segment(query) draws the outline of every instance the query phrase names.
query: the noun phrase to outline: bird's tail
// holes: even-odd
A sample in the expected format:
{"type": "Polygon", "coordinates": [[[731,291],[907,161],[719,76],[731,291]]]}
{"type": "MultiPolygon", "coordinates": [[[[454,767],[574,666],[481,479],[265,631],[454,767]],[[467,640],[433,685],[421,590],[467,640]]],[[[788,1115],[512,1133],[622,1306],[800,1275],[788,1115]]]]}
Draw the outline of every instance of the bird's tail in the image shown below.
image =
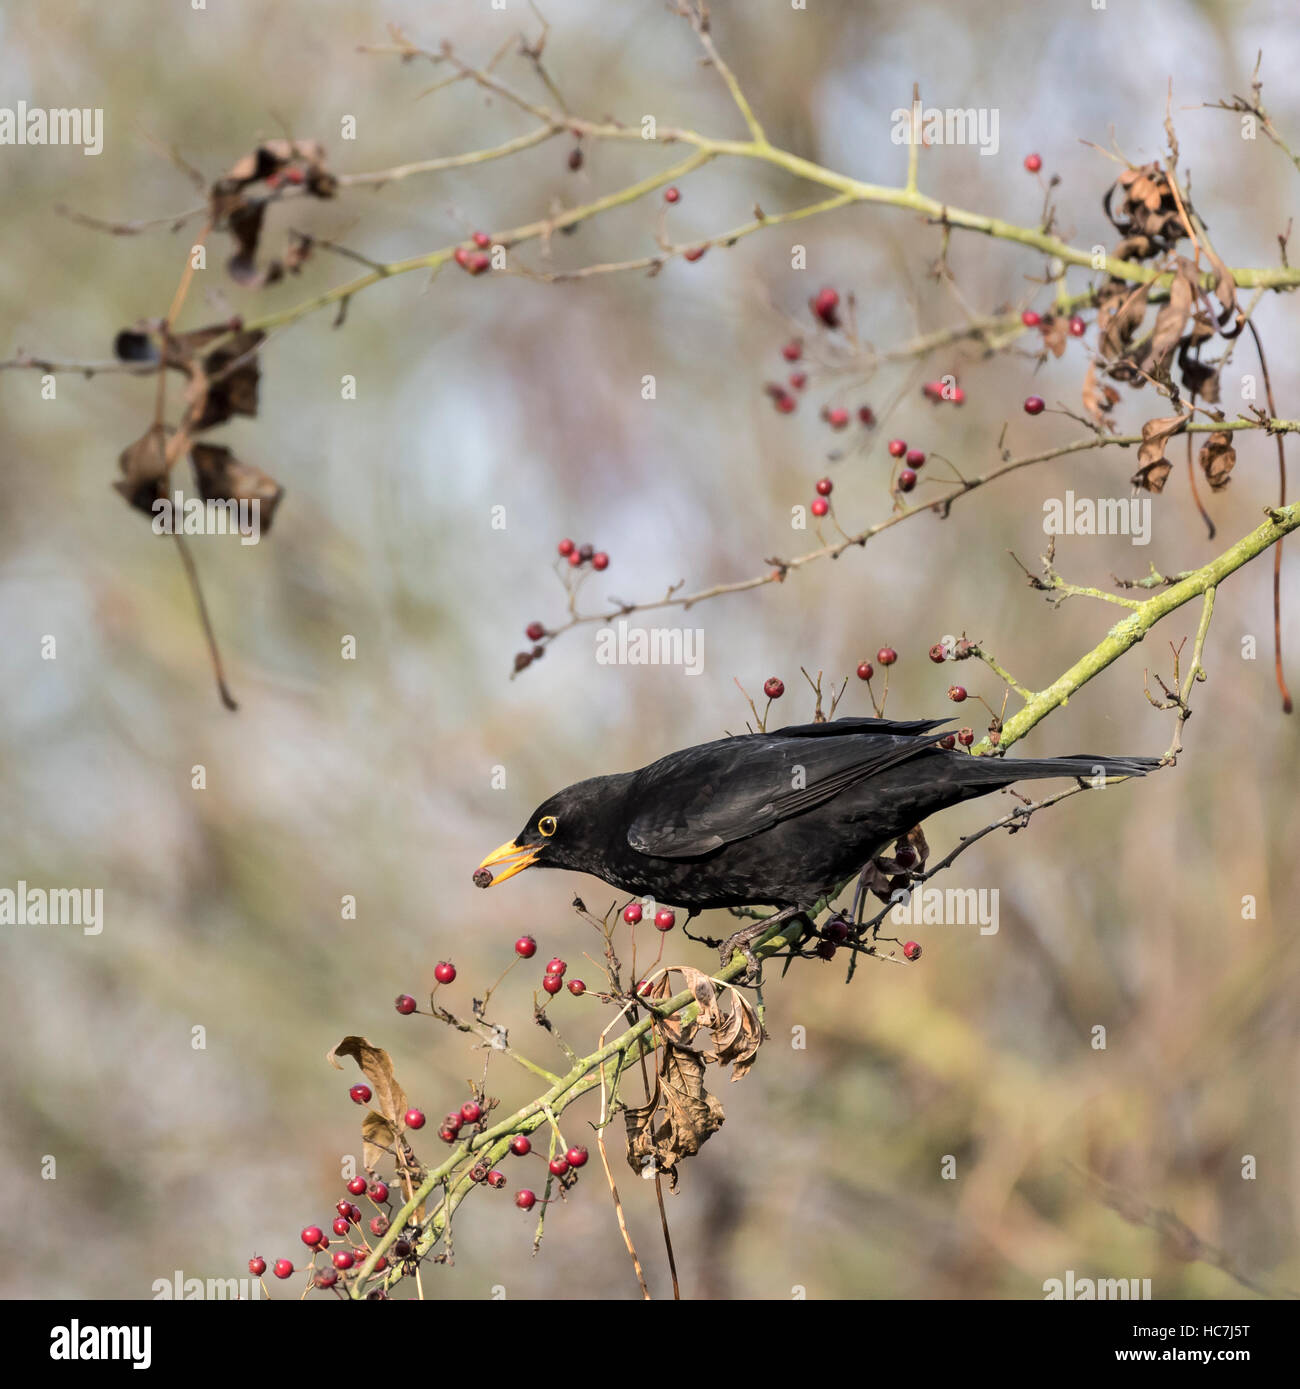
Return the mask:
{"type": "Polygon", "coordinates": [[[1080,754],[1047,759],[979,758],[965,758],[963,781],[968,784],[1007,785],[1019,780],[1059,777],[1064,778],[1110,778],[1142,776],[1160,765],[1162,759],[1150,757],[1117,757],[1080,754]]]}

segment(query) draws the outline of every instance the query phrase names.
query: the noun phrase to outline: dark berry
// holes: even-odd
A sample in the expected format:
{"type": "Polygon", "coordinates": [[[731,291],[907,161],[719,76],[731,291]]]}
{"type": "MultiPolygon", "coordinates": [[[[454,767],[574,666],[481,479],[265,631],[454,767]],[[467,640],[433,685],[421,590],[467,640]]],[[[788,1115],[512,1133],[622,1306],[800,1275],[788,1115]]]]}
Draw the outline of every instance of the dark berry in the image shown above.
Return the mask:
{"type": "Polygon", "coordinates": [[[860,680],[868,681],[874,676],[874,668],[870,662],[864,661],[859,664],[857,668],[857,675],[860,680]]]}
{"type": "Polygon", "coordinates": [[[875,425],[875,417],[872,408],[868,406],[861,406],[858,411],[858,417],[860,422],[865,426],[869,427],[875,425]]]}
{"type": "Polygon", "coordinates": [[[779,699],[784,694],[785,688],[783,683],[778,677],[771,677],[764,682],[763,690],[766,697],[771,700],[779,699]]]}
{"type": "Polygon", "coordinates": [[[354,1103],[361,1105],[368,1103],[372,1097],[372,1092],[369,1086],[359,1083],[352,1086],[349,1091],[349,1094],[354,1103]]]}
{"type": "Polygon", "coordinates": [[[534,621],[527,626],[525,633],[529,640],[536,642],[540,640],[545,634],[546,630],[544,626],[541,622],[534,621]]]}
{"type": "Polygon", "coordinates": [[[949,687],[948,694],[949,699],[954,702],[963,702],[967,697],[967,692],[965,688],[959,685],[955,684],[949,687]]]}
{"type": "Polygon", "coordinates": [[[924,464],[926,460],[926,454],[921,449],[910,449],[906,455],[906,462],[910,468],[918,468],[924,464]]]}
{"type": "Polygon", "coordinates": [[[566,1174],[569,1169],[569,1165],[565,1157],[557,1155],[549,1161],[548,1167],[551,1174],[558,1177],[566,1174]]]}
{"type": "Polygon", "coordinates": [[[940,741],[940,746],[949,751],[955,747],[956,740],[954,734],[946,734],[940,741]]]}
{"type": "Polygon", "coordinates": [[[967,748],[972,745],[975,739],[974,731],[969,727],[960,729],[957,735],[957,741],[967,748]]]}
{"type": "MultiPolygon", "coordinates": [[[[356,1176],[347,1183],[347,1191],[353,1195],[361,1195],[367,1190],[367,1182],[365,1178],[361,1176],[356,1176]]],[[[350,1203],[348,1205],[350,1211],[350,1203]]]]}
{"type": "Polygon", "coordinates": [[[909,869],[915,865],[918,860],[918,856],[914,848],[907,843],[898,847],[895,854],[895,861],[900,869],[909,869]]]}
{"type": "Polygon", "coordinates": [[[569,981],[567,987],[571,994],[575,996],[580,996],[584,994],[586,990],[586,986],[583,980],[575,979],[569,981]]]}
{"type": "Polygon", "coordinates": [[[1035,416],[1041,413],[1045,407],[1045,403],[1041,397],[1035,396],[1030,396],[1024,402],[1023,408],[1025,413],[1031,416],[1035,416]]]}
{"type": "Polygon", "coordinates": [[[909,468],[903,468],[898,475],[897,484],[900,491],[907,492],[911,491],[915,487],[917,480],[917,475],[915,471],[909,468]]]}
{"type": "Polygon", "coordinates": [[[896,650],[887,646],[879,649],[877,653],[877,660],[881,665],[886,666],[894,664],[898,658],[896,650]]]}
{"type": "Polygon", "coordinates": [[[827,961],[832,960],[835,956],[837,949],[836,945],[830,940],[823,939],[818,941],[814,949],[816,955],[822,959],[827,961]]]}
{"type": "Polygon", "coordinates": [[[674,928],[676,921],[675,913],[670,909],[664,908],[657,911],[654,920],[655,928],[662,932],[666,932],[674,928]]]}

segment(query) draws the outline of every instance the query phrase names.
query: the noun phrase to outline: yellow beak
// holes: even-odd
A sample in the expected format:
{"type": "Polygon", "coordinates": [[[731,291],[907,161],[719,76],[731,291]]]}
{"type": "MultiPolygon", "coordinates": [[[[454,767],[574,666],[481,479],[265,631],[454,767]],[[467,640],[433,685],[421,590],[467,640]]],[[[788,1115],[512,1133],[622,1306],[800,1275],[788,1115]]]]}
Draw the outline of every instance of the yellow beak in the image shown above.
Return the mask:
{"type": "Polygon", "coordinates": [[[542,846],[521,846],[511,840],[499,847],[486,857],[479,866],[478,871],[495,870],[496,865],[501,864],[509,865],[499,872],[493,871],[492,885],[502,882],[531,866],[540,854],[542,846]]]}

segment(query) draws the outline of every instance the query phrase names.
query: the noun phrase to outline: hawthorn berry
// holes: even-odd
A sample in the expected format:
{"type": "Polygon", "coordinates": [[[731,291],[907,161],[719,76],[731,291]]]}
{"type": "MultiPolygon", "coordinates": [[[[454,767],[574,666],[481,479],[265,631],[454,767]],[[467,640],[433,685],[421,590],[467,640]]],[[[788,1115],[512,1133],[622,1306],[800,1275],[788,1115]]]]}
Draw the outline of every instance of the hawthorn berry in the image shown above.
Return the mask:
{"type": "Polygon", "coordinates": [[[954,734],[948,734],[940,739],[940,746],[946,750],[952,750],[955,746],[956,740],[954,734]]]}
{"type": "Polygon", "coordinates": [[[543,979],[542,984],[543,989],[549,994],[553,995],[559,992],[564,986],[564,981],[562,976],[553,974],[546,974],[543,979]]]}
{"type": "Polygon", "coordinates": [[[842,944],[847,940],[849,933],[848,924],[841,918],[837,916],[830,919],[822,929],[821,933],[823,937],[835,944],[842,944]]]}
{"type": "Polygon", "coordinates": [[[638,924],[642,920],[643,914],[643,907],[638,903],[634,902],[626,906],[622,914],[624,922],[630,925],[638,924]]]}
{"type": "Polygon", "coordinates": [[[919,449],[909,449],[906,455],[906,461],[909,467],[914,469],[918,468],[924,464],[926,460],[926,456],[925,452],[919,449]]]}
{"type": "Polygon", "coordinates": [[[308,1226],[301,1231],[300,1238],[306,1247],[313,1248],[318,1245],[323,1237],[323,1232],[319,1227],[313,1226],[308,1226]]]}
{"type": "Polygon", "coordinates": [[[313,1278],[314,1286],[318,1289],[327,1290],[335,1286],[338,1282],[338,1273],[332,1270],[322,1270],[315,1273],[313,1278]]]}
{"type": "Polygon", "coordinates": [[[1031,328],[1039,326],[1042,322],[1041,315],[1037,312],[1033,310],[1024,310],[1021,315],[1022,324],[1026,327],[1031,328]]]}
{"type": "Polygon", "coordinates": [[[347,1236],[351,1227],[351,1220],[342,1216],[338,1216],[334,1221],[332,1227],[335,1234],[339,1236],[347,1236]]]}
{"type": "Polygon", "coordinates": [[[929,650],[929,657],[932,662],[937,663],[943,663],[947,658],[947,653],[943,643],[935,643],[929,650]]]}
{"type": "Polygon", "coordinates": [[[292,1262],[286,1259],[280,1259],[275,1262],[273,1269],[274,1274],[277,1278],[286,1279],[292,1276],[294,1269],[292,1262]]]}
{"type": "Polygon", "coordinates": [[[465,1123],[477,1123],[482,1116],[482,1107],[478,1102],[471,1100],[461,1106],[460,1114],[465,1123]]]}
{"type": "Polygon", "coordinates": [[[372,1271],[377,1273],[385,1270],[388,1266],[388,1261],[386,1257],[381,1255],[375,1261],[372,1271]]]}
{"type": "Polygon", "coordinates": [[[865,426],[869,427],[875,425],[875,417],[872,408],[864,405],[858,409],[858,417],[860,422],[865,426]]]}
{"type": "MultiPolygon", "coordinates": [[[[346,1187],[347,1191],[353,1195],[361,1195],[367,1190],[367,1183],[365,1177],[357,1176],[349,1180],[346,1187]]],[[[339,1203],[342,1204],[347,1204],[349,1211],[351,1208],[351,1203],[339,1203]]],[[[345,1215],[346,1212],[339,1212],[345,1215]]]]}
{"type": "Polygon", "coordinates": [[[567,559],[570,566],[575,568],[580,566],[584,562],[578,551],[575,550],[568,555],[567,559]]]}
{"type": "Polygon", "coordinates": [[[506,1184],[506,1180],[505,1174],[498,1170],[494,1169],[488,1172],[486,1180],[490,1188],[497,1189],[501,1188],[506,1184]]]}
{"type": "Polygon", "coordinates": [[[874,668],[870,662],[865,661],[858,664],[856,673],[859,679],[863,681],[870,681],[874,674],[874,668]]]}
{"type": "Polygon", "coordinates": [[[527,1211],[533,1208],[536,1202],[536,1197],[534,1192],[528,1189],[522,1189],[516,1194],[515,1201],[516,1206],[522,1210],[527,1211]]]}
{"type": "Polygon", "coordinates": [[[358,1105],[363,1105],[368,1103],[372,1097],[372,1092],[369,1086],[359,1083],[352,1086],[349,1091],[350,1098],[358,1105]]]}
{"type": "Polygon", "coordinates": [[[588,1149],[583,1146],[574,1146],[567,1149],[566,1159],[571,1167],[579,1168],[585,1165],[588,1160],[588,1149]]]}
{"type": "Polygon", "coordinates": [[[788,380],[790,387],[796,390],[801,390],[807,385],[807,374],[803,372],[795,372],[790,374],[788,380]]]}
{"type": "Polygon", "coordinates": [[[487,271],[491,265],[491,258],[483,252],[478,252],[470,256],[468,267],[470,273],[477,276],[487,271]]]}
{"type": "Polygon", "coordinates": [[[528,1154],[531,1150],[531,1142],[527,1135],[521,1134],[517,1134],[511,1140],[509,1146],[511,1151],[518,1156],[523,1156],[528,1154]]]}
{"type": "Polygon", "coordinates": [[[679,189],[675,186],[670,186],[665,191],[663,196],[666,203],[673,204],[677,203],[681,197],[679,189]]]}
{"type": "Polygon", "coordinates": [[[824,286],[810,302],[812,313],[827,326],[833,329],[839,326],[838,310],[841,296],[832,288],[824,286]]]}
{"type": "Polygon", "coordinates": [[[444,1118],[443,1127],[451,1129],[453,1133],[458,1134],[463,1122],[461,1114],[459,1110],[449,1112],[444,1118]]]}
{"type": "Polygon", "coordinates": [[[407,1240],[398,1239],[392,1247],[395,1256],[399,1258],[405,1258],[409,1256],[412,1251],[412,1246],[407,1240]]]}
{"type": "Polygon", "coordinates": [[[684,259],[689,262],[695,262],[702,258],[708,248],[707,246],[698,246],[684,252],[684,259]]]}
{"type": "Polygon", "coordinates": [[[579,546],[578,552],[581,562],[587,562],[591,561],[595,553],[594,546],[590,543],[584,543],[579,546]]]}
{"type": "Polygon", "coordinates": [[[332,1261],[335,1267],[340,1270],[347,1270],[353,1267],[355,1262],[354,1257],[348,1250],[338,1250],[332,1256],[332,1261]]]}
{"type": "Polygon", "coordinates": [[[1031,416],[1036,416],[1044,411],[1045,403],[1041,397],[1035,396],[1030,396],[1024,402],[1023,408],[1025,413],[1031,416]]]}
{"type": "Polygon", "coordinates": [[[248,1265],[249,1271],[252,1276],[260,1278],[264,1273],[267,1267],[265,1259],[260,1256],[255,1256],[249,1260],[248,1265]]]}
{"type": "Polygon", "coordinates": [[[448,1125],[443,1125],[438,1131],[438,1138],[449,1145],[456,1141],[458,1134],[457,1130],[448,1125]]]}
{"type": "Polygon", "coordinates": [[[975,736],[973,730],[968,727],[961,728],[957,735],[957,741],[967,748],[974,742],[975,736]]]}
{"type": "Polygon", "coordinates": [[[789,414],[794,412],[797,407],[797,400],[787,392],[782,390],[773,394],[774,408],[780,413],[789,414]]]}
{"type": "Polygon", "coordinates": [[[814,516],[820,518],[826,516],[829,511],[829,504],[824,497],[816,497],[811,504],[810,509],[814,516]]]}
{"type": "Polygon", "coordinates": [[[877,660],[881,665],[886,666],[892,665],[897,661],[898,657],[896,650],[891,647],[886,646],[879,649],[877,653],[877,660]]]}
{"type": "Polygon", "coordinates": [[[905,844],[898,847],[894,856],[896,862],[901,869],[910,869],[918,860],[918,856],[914,848],[909,844],[905,844]]]}
{"type": "Polygon", "coordinates": [[[904,944],[903,951],[904,955],[909,961],[913,961],[919,958],[922,953],[922,948],[920,944],[914,941],[909,941],[904,944]]]}
{"type": "Polygon", "coordinates": [[[889,441],[888,448],[889,454],[896,459],[904,457],[907,451],[907,445],[904,440],[895,438],[889,441]]]}
{"type": "Polygon", "coordinates": [[[954,404],[960,405],[964,403],[965,397],[965,391],[959,386],[954,386],[951,398],[954,404]]]}
{"type": "Polygon", "coordinates": [[[382,1215],[377,1215],[370,1220],[368,1228],[372,1236],[377,1237],[382,1237],[388,1230],[390,1223],[387,1217],[382,1215]]]}
{"type": "Polygon", "coordinates": [[[458,265],[467,269],[470,257],[470,252],[465,247],[457,247],[453,254],[453,258],[458,265]]]}
{"type": "Polygon", "coordinates": [[[387,1202],[389,1197],[389,1189],[386,1183],[377,1180],[368,1189],[367,1195],[371,1201],[377,1204],[383,1204],[387,1202]]]}
{"type": "Polygon", "coordinates": [[[604,552],[597,552],[592,555],[591,560],[593,568],[597,571],[603,571],[608,568],[610,561],[608,554],[604,552]]]}
{"type": "Polygon", "coordinates": [[[848,425],[850,416],[848,410],[843,407],[834,407],[826,411],[825,417],[826,421],[833,429],[841,430],[848,425]]]}
{"type": "Polygon", "coordinates": [[[1030,153],[1025,158],[1023,162],[1024,167],[1028,172],[1037,173],[1041,170],[1042,164],[1041,156],[1037,153],[1030,153]]]}
{"type": "Polygon", "coordinates": [[[551,1174],[558,1177],[567,1173],[569,1169],[569,1165],[565,1157],[557,1155],[549,1161],[548,1167],[551,1174]]]}
{"type": "Polygon", "coordinates": [[[763,690],[766,697],[771,700],[779,699],[785,693],[785,687],[782,680],[774,676],[766,680],[763,687],[763,690]]]}
{"type": "Polygon", "coordinates": [[[967,691],[963,686],[956,684],[950,686],[947,693],[949,698],[952,702],[963,702],[967,697],[967,691]]]}
{"type": "Polygon", "coordinates": [[[545,973],[563,975],[567,969],[567,965],[565,961],[558,957],[554,957],[548,962],[545,973]]]}
{"type": "Polygon", "coordinates": [[[453,963],[442,961],[436,965],[434,972],[435,978],[439,984],[449,984],[455,980],[457,972],[453,963]]]}
{"type": "Polygon", "coordinates": [[[404,1122],[406,1127],[418,1130],[423,1127],[426,1121],[425,1116],[422,1111],[415,1108],[409,1108],[404,1115],[404,1122]]]}
{"type": "Polygon", "coordinates": [[[515,953],[522,958],[530,958],[535,954],[537,946],[536,940],[530,935],[525,935],[516,940],[514,947],[515,953]]]}
{"type": "Polygon", "coordinates": [[[785,344],[781,350],[783,358],[789,362],[794,362],[800,360],[802,353],[802,343],[800,339],[792,339],[785,344]]]}
{"type": "Polygon", "coordinates": [[[815,489],[818,494],[823,497],[827,497],[833,492],[833,481],[829,478],[823,478],[818,480],[815,485],[815,489]]]}
{"type": "Polygon", "coordinates": [[[586,986],[583,980],[575,978],[569,981],[567,986],[570,993],[575,996],[580,996],[584,994],[586,990],[586,986]]]}
{"type": "Polygon", "coordinates": [[[817,956],[826,961],[832,960],[835,956],[838,947],[830,940],[823,939],[817,942],[814,948],[814,952],[817,956]]]}
{"type": "Polygon", "coordinates": [[[540,640],[546,634],[546,630],[544,626],[541,622],[536,621],[529,623],[525,630],[525,634],[529,640],[536,642],[540,640]]]}
{"type": "Polygon", "coordinates": [[[560,556],[567,557],[575,552],[576,547],[574,542],[568,538],[564,538],[557,544],[557,551],[560,556]]]}
{"type": "Polygon", "coordinates": [[[482,250],[486,250],[491,244],[491,236],[480,230],[473,233],[473,239],[475,246],[482,250]]]}
{"type": "Polygon", "coordinates": [[[405,1015],[409,1015],[415,1012],[418,1006],[416,1000],[410,995],[404,994],[398,996],[395,1001],[395,1007],[399,1014],[405,1015]]]}
{"type": "Polygon", "coordinates": [[[1082,317],[1076,314],[1071,316],[1067,324],[1068,331],[1071,336],[1079,337],[1083,336],[1086,330],[1086,324],[1082,317]]]}
{"type": "Polygon", "coordinates": [[[667,932],[674,928],[676,921],[675,913],[672,909],[662,908],[657,911],[654,920],[655,928],[662,932],[667,932]]]}
{"type": "Polygon", "coordinates": [[[351,1202],[344,1200],[340,1200],[336,1205],[336,1210],[339,1215],[346,1216],[350,1214],[351,1208],[351,1202]]]}
{"type": "Polygon", "coordinates": [[[915,487],[917,480],[917,474],[912,468],[903,468],[898,475],[897,483],[899,490],[903,492],[909,492],[915,487]]]}

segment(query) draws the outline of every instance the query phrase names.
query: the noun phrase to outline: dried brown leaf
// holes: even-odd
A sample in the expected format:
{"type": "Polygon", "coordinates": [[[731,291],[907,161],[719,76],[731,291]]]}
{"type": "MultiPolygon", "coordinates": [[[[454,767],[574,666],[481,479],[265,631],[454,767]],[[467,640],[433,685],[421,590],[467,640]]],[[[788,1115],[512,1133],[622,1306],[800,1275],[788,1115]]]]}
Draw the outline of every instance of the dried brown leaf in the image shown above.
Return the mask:
{"type": "Polygon", "coordinates": [[[1199,455],[1199,463],[1212,490],[1221,490],[1228,485],[1236,457],[1232,434],[1226,431],[1216,431],[1210,434],[1199,455]]]}
{"type": "Polygon", "coordinates": [[[326,1058],[333,1067],[342,1070],[339,1057],[352,1057],[372,1086],[374,1103],[378,1111],[397,1132],[401,1130],[408,1105],[407,1097],[395,1077],[391,1060],[387,1052],[371,1044],[363,1037],[348,1035],[328,1053],[326,1058]]]}
{"type": "Polygon", "coordinates": [[[624,1110],[627,1133],[627,1161],[639,1175],[649,1169],[668,1174],[672,1190],[677,1186],[679,1161],[694,1154],[721,1125],[725,1116],[721,1102],[704,1088],[705,1062],[698,1053],[665,1041],[656,1091],[649,1103],[624,1110]],[[662,1109],[664,1118],[656,1127],[655,1114],[662,1109]]]}

